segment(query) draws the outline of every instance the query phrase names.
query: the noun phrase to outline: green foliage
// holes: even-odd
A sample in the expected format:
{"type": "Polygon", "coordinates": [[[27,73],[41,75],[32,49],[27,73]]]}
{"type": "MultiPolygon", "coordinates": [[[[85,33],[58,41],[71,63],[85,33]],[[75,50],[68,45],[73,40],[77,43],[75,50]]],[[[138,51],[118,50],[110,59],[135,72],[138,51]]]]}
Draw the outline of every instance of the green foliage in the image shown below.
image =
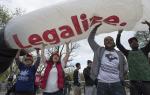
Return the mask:
{"type": "Polygon", "coordinates": [[[14,12],[11,11],[3,5],[0,5],[0,29],[3,29],[11,18],[15,16],[23,15],[22,14],[26,11],[21,10],[20,8],[16,8],[14,12]]]}
{"type": "Polygon", "coordinates": [[[4,28],[7,23],[11,18],[12,17],[10,13],[9,12],[8,8],[4,7],[6,6],[1,6],[0,4],[0,29],[4,28]]]}
{"type": "Polygon", "coordinates": [[[135,33],[135,38],[136,36],[139,42],[140,47],[143,47],[149,42],[150,38],[149,39],[150,32],[148,31],[137,31],[136,35],[135,33]]]}
{"type": "Polygon", "coordinates": [[[0,82],[7,81],[8,77],[11,75],[18,75],[19,70],[17,65],[14,63],[16,62],[12,63],[12,64],[4,73],[0,74],[0,82]]]}

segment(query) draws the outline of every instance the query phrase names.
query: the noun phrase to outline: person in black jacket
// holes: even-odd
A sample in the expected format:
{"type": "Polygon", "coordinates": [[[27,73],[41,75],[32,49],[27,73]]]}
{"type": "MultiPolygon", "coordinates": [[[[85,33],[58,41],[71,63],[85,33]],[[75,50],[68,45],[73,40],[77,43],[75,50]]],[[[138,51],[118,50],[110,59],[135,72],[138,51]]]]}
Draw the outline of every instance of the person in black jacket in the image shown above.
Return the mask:
{"type": "Polygon", "coordinates": [[[74,88],[74,95],[81,95],[81,91],[80,84],[81,86],[80,82],[80,78],[79,69],[81,68],[80,63],[76,63],[76,69],[75,69],[73,74],[74,88]]]}
{"type": "MultiPolygon", "coordinates": [[[[130,38],[128,41],[132,50],[128,50],[124,48],[124,46],[120,43],[120,39],[122,31],[121,29],[118,33],[116,41],[116,44],[119,50],[122,51],[127,58],[128,62],[129,70],[129,78],[131,86],[130,91],[130,95],[150,95],[150,65],[148,61],[148,54],[150,51],[150,40],[148,43],[145,47],[139,49],[139,46],[137,38],[135,37],[130,38]]],[[[141,23],[148,25],[149,27],[149,32],[150,30],[150,22],[146,21],[145,21],[141,23]]]]}
{"type": "Polygon", "coordinates": [[[90,74],[91,67],[92,61],[91,60],[87,60],[87,66],[88,67],[84,68],[83,73],[85,81],[85,95],[95,95],[96,93],[96,89],[95,82],[91,79],[90,74]]]}

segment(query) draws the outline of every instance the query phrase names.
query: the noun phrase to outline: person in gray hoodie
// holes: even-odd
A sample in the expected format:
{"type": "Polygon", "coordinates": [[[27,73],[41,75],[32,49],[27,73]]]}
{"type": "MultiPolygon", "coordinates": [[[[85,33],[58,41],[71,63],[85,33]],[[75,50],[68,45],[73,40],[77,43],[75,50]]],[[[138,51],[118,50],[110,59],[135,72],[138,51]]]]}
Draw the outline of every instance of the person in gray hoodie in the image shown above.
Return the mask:
{"type": "Polygon", "coordinates": [[[104,38],[104,43],[105,47],[103,47],[97,44],[94,40],[96,32],[99,26],[103,25],[101,24],[97,24],[91,32],[88,38],[88,42],[90,46],[94,53],[93,63],[91,67],[90,76],[93,80],[97,80],[97,95],[126,95],[126,93],[123,85],[124,81],[124,78],[127,73],[128,69],[127,62],[124,56],[121,52],[114,49],[115,45],[114,40],[111,36],[108,36],[104,38]]]}

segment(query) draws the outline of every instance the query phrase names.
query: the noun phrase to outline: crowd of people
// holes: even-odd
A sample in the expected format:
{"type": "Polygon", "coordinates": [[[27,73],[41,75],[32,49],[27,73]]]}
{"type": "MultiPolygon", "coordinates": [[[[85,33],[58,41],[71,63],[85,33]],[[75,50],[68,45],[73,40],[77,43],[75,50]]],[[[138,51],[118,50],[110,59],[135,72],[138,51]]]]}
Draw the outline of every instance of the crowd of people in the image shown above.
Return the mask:
{"type": "MultiPolygon", "coordinates": [[[[150,95],[150,64],[148,60],[148,54],[150,51],[150,42],[145,46],[143,48],[139,48],[138,38],[134,37],[130,38],[128,41],[131,48],[131,50],[127,50],[121,43],[120,38],[122,34],[123,30],[118,30],[117,38],[115,43],[114,39],[110,36],[105,37],[104,40],[104,46],[102,46],[98,45],[96,41],[94,40],[98,28],[100,28],[102,24],[100,23],[93,28],[88,38],[88,42],[94,54],[93,61],[89,60],[87,60],[87,66],[88,67],[84,68],[83,73],[85,81],[84,94],[87,95],[126,95],[125,86],[126,84],[125,79],[128,75],[128,78],[130,82],[129,89],[130,87],[130,95],[150,95]],[[116,50],[115,47],[116,45],[117,47],[120,51],[116,50]]],[[[41,54],[39,53],[39,49],[36,49],[37,57],[35,62],[34,58],[30,54],[26,54],[26,55],[21,61],[19,57],[21,50],[18,50],[18,52],[15,59],[18,67],[20,71],[17,77],[17,79],[14,87],[13,87],[15,91],[15,95],[34,95],[36,94],[35,87],[35,75],[38,67],[40,63],[43,63],[46,68],[45,69],[43,77],[42,77],[40,86],[43,90],[43,95],[66,95],[64,94],[65,84],[65,74],[64,69],[67,63],[70,54],[69,47],[69,43],[66,43],[66,53],[65,55],[62,59],[61,56],[58,52],[53,52],[49,58],[50,59],[46,59],[44,49],[45,49],[45,45],[44,43],[41,50],[41,54]],[[41,58],[43,62],[40,61],[41,58]]],[[[81,67],[81,63],[76,63],[75,67],[76,67],[73,74],[73,85],[74,95],[81,95],[81,84],[80,82],[81,80],[79,71],[81,67]]],[[[147,20],[141,23],[148,25],[150,32],[150,24],[147,20]]],[[[7,95],[9,95],[8,92],[7,95]]]]}

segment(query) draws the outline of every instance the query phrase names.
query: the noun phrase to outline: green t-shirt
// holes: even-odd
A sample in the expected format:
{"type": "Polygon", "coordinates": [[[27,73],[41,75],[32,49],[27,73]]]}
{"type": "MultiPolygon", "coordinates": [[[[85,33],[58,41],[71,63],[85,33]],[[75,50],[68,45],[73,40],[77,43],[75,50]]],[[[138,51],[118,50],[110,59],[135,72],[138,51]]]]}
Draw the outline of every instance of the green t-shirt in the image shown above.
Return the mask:
{"type": "Polygon", "coordinates": [[[150,81],[150,65],[147,58],[141,50],[137,50],[139,51],[129,51],[128,58],[127,56],[128,61],[129,71],[129,79],[132,80],[139,80],[146,81],[150,81]]]}

